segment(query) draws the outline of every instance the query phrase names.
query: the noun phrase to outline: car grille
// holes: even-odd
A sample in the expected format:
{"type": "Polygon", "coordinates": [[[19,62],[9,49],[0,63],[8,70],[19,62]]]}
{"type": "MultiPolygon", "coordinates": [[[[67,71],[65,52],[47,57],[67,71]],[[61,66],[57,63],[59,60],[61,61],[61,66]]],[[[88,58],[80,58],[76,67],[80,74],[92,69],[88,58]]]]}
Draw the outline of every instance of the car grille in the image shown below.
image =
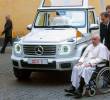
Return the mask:
{"type": "Polygon", "coordinates": [[[31,55],[44,56],[55,55],[56,53],[56,45],[23,45],[24,54],[27,55],[31,55]]]}

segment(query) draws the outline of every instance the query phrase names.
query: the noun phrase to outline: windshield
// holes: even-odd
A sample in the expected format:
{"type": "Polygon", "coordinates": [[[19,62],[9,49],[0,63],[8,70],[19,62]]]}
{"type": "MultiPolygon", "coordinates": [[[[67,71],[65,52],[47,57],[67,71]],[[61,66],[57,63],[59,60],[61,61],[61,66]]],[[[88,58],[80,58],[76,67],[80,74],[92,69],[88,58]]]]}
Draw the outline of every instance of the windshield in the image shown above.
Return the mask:
{"type": "Polygon", "coordinates": [[[86,24],[86,20],[85,20],[86,18],[85,11],[79,11],[65,10],[58,10],[56,11],[49,11],[45,12],[41,11],[43,12],[38,12],[38,14],[35,20],[35,22],[34,26],[37,27],[84,27],[86,24]]]}

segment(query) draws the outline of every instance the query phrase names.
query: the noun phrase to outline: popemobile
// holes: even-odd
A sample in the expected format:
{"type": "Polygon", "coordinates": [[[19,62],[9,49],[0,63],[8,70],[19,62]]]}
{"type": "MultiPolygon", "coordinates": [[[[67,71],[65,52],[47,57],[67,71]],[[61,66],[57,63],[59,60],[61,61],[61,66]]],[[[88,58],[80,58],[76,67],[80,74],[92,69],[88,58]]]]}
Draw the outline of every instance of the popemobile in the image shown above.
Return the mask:
{"type": "Polygon", "coordinates": [[[12,60],[14,75],[19,79],[29,78],[32,72],[35,71],[45,71],[49,70],[50,71],[56,70],[61,71],[67,71],[72,69],[72,67],[78,60],[86,47],[90,42],[91,35],[95,32],[99,33],[99,21],[97,15],[96,17],[95,8],[93,7],[88,5],[88,0],[70,0],[63,2],[63,0],[60,1],[56,0],[51,0],[51,4],[47,4],[45,0],[43,0],[40,5],[35,16],[33,23],[27,26],[27,29],[31,31],[26,36],[19,38],[14,42],[13,47],[11,59],[12,60]]]}

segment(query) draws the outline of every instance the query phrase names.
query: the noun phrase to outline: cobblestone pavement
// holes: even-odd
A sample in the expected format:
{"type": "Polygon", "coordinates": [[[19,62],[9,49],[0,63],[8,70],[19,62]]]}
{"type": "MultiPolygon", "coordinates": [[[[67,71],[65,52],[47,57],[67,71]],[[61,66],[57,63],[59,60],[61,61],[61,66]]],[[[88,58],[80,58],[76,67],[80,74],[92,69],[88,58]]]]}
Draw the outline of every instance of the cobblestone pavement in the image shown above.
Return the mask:
{"type": "MultiPolygon", "coordinates": [[[[0,100],[75,100],[74,97],[66,97],[64,92],[64,88],[68,88],[69,87],[69,83],[64,80],[68,77],[63,73],[55,72],[48,72],[50,73],[45,72],[33,73],[31,79],[26,81],[17,81],[13,74],[11,60],[10,61],[11,52],[10,48],[7,48],[6,51],[6,53],[1,55],[0,53],[0,100]]],[[[94,99],[101,100],[109,100],[110,96],[110,94],[106,94],[102,95],[97,95],[93,97],[89,97],[85,96],[80,100],[96,100],[94,99]]]]}

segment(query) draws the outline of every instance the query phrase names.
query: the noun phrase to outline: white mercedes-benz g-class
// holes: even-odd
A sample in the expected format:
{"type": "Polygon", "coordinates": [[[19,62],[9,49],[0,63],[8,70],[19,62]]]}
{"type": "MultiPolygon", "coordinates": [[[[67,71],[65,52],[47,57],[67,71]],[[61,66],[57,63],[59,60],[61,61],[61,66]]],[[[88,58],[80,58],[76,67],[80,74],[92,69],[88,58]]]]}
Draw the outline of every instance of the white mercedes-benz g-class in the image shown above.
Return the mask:
{"type": "Polygon", "coordinates": [[[57,70],[62,71],[71,70],[73,65],[77,62],[86,46],[90,43],[91,34],[95,32],[95,31],[99,32],[99,26],[97,18],[93,7],[87,6],[87,5],[84,0],[83,0],[81,5],[69,6],[51,6],[51,7],[43,5],[41,6],[37,9],[37,13],[34,20],[32,25],[28,25],[28,27],[27,28],[31,31],[27,35],[21,38],[20,38],[14,42],[13,47],[11,59],[14,67],[13,68],[14,74],[18,79],[27,78],[30,76],[32,71],[49,70],[57,70]]]}

